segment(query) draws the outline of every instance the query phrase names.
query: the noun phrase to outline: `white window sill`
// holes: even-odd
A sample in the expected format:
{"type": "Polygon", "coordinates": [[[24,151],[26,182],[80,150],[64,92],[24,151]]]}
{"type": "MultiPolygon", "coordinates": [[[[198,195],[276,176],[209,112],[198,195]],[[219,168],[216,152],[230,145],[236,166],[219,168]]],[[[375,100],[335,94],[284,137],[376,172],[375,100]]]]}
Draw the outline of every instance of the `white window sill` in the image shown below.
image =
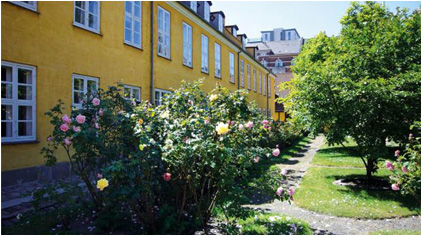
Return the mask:
{"type": "Polygon", "coordinates": [[[73,25],[76,27],[86,30],[99,35],[102,36],[102,35],[99,30],[100,29],[93,29],[81,24],[77,23],[78,22],[73,22],[73,25]]]}
{"type": "Polygon", "coordinates": [[[143,50],[142,45],[137,45],[127,41],[124,42],[125,45],[133,47],[137,49],[143,50]]]}

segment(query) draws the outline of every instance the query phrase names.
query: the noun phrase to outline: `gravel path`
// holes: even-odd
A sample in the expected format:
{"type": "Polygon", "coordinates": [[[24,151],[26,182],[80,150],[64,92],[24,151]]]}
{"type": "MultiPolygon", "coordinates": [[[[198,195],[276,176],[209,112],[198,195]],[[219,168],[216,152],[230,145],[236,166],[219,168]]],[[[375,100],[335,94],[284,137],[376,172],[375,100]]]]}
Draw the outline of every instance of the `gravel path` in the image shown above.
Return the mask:
{"type": "MultiPolygon", "coordinates": [[[[421,216],[416,216],[403,218],[399,218],[378,220],[364,220],[352,218],[339,217],[321,214],[300,208],[294,205],[276,200],[275,202],[269,204],[251,205],[246,205],[249,207],[277,213],[285,214],[308,222],[313,229],[315,234],[337,234],[344,235],[367,234],[372,231],[385,230],[393,230],[406,229],[421,230],[421,216]]],[[[288,181],[288,185],[298,187],[306,171],[309,167],[313,157],[323,143],[324,139],[323,136],[318,136],[300,152],[284,164],[279,164],[280,168],[287,169],[289,178],[288,181]]]]}

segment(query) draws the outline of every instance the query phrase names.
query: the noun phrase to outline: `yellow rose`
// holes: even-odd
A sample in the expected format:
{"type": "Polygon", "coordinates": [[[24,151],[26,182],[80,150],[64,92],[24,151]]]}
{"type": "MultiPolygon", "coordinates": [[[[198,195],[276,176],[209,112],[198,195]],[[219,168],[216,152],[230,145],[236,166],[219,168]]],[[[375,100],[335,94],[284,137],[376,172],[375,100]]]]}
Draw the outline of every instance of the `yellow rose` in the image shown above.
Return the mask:
{"type": "Polygon", "coordinates": [[[221,122],[220,121],[216,127],[216,130],[219,135],[222,135],[227,133],[228,131],[229,133],[229,125],[221,122]]]}
{"type": "Polygon", "coordinates": [[[97,188],[101,191],[105,190],[103,189],[109,186],[109,183],[107,179],[103,178],[97,181],[97,188]]]}
{"type": "Polygon", "coordinates": [[[143,123],[143,119],[139,119],[138,122],[141,126],[143,123]]]}
{"type": "Polygon", "coordinates": [[[145,145],[141,144],[140,143],[139,148],[142,152],[143,151],[145,147],[145,145]]]}
{"type": "Polygon", "coordinates": [[[218,95],[214,94],[212,95],[211,95],[209,99],[210,99],[210,102],[213,102],[218,99],[218,95]]]}

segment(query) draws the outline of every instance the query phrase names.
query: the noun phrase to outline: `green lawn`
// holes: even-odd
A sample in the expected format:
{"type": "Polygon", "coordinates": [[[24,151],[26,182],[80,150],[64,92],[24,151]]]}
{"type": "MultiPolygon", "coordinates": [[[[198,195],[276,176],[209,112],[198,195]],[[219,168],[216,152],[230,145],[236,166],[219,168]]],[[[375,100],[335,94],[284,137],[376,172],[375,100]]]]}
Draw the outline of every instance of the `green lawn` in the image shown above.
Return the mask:
{"type": "MultiPolygon", "coordinates": [[[[310,167],[305,175],[300,186],[295,195],[295,204],[301,207],[314,211],[332,215],[348,217],[377,219],[375,218],[387,218],[399,216],[406,216],[420,214],[420,203],[416,203],[411,199],[402,196],[399,192],[395,192],[391,190],[368,190],[361,188],[356,189],[350,187],[334,185],[332,181],[347,177],[365,177],[365,169],[357,169],[318,167],[310,167]]],[[[389,171],[381,168],[375,176],[380,176],[388,179],[389,171]]]]}
{"type": "Polygon", "coordinates": [[[356,167],[360,167],[364,168],[364,165],[360,157],[353,152],[352,150],[355,150],[355,143],[351,141],[344,146],[348,146],[351,150],[344,149],[341,145],[329,146],[325,143],[321,146],[319,151],[317,152],[312,161],[311,164],[315,165],[328,166],[343,166],[356,167]]]}
{"type": "Polygon", "coordinates": [[[368,234],[373,235],[421,235],[421,231],[419,230],[381,230],[379,231],[371,232],[368,234]]]}

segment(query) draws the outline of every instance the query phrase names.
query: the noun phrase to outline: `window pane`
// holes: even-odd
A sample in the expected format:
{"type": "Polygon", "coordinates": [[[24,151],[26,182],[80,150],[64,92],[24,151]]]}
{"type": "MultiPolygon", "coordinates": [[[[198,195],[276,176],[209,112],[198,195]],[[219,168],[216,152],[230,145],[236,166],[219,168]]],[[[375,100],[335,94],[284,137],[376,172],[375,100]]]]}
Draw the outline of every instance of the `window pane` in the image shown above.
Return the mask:
{"type": "Polygon", "coordinates": [[[138,33],[140,33],[140,22],[138,21],[134,21],[134,31],[138,33]]]}
{"type": "Polygon", "coordinates": [[[129,42],[132,42],[131,36],[132,32],[130,29],[126,28],[125,29],[125,40],[129,42]]]}
{"type": "Polygon", "coordinates": [[[79,23],[84,25],[85,23],[85,11],[82,10],[78,8],[75,8],[75,21],[79,23]]]}
{"type": "Polygon", "coordinates": [[[132,18],[128,16],[125,16],[125,27],[131,29],[132,29],[132,18]]]}
{"type": "Polygon", "coordinates": [[[81,8],[85,8],[85,2],[83,1],[76,1],[75,3],[77,7],[81,8]]]}
{"type": "Polygon", "coordinates": [[[97,83],[96,81],[92,81],[88,80],[87,83],[87,91],[91,92],[92,93],[96,93],[97,89],[97,83]]]}
{"type": "Polygon", "coordinates": [[[32,86],[23,86],[19,85],[18,88],[18,99],[23,100],[32,100],[32,86]]]}
{"type": "Polygon", "coordinates": [[[1,77],[1,81],[13,82],[12,81],[12,67],[4,66],[2,66],[1,77]]]}
{"type": "Polygon", "coordinates": [[[11,137],[13,136],[12,131],[12,122],[2,122],[1,133],[1,137],[11,137]]]}
{"type": "Polygon", "coordinates": [[[74,81],[74,90],[84,91],[83,90],[83,81],[84,80],[75,78],[74,81]]]}
{"type": "Polygon", "coordinates": [[[13,99],[12,98],[12,91],[13,85],[11,83],[7,83],[7,84],[2,83],[1,88],[1,98],[13,99]]]}
{"type": "Polygon", "coordinates": [[[24,69],[19,68],[18,71],[18,83],[21,83],[32,84],[32,71],[24,69]]]}
{"type": "Polygon", "coordinates": [[[90,28],[97,29],[97,24],[98,20],[97,22],[98,17],[94,15],[90,14],[89,15],[89,23],[88,25],[90,28]]]}
{"type": "Polygon", "coordinates": [[[18,122],[18,136],[32,136],[32,123],[34,122],[18,122]]]}
{"type": "Polygon", "coordinates": [[[138,89],[133,89],[133,97],[138,101],[140,101],[140,90],[138,89]]]}
{"type": "Polygon", "coordinates": [[[1,119],[4,120],[12,120],[13,118],[13,112],[12,105],[1,105],[2,109],[1,110],[1,119]]]}
{"type": "Polygon", "coordinates": [[[135,32],[134,35],[134,44],[139,45],[140,45],[140,36],[141,38],[140,34],[135,32]]]}
{"type": "Polygon", "coordinates": [[[126,8],[126,12],[131,13],[132,13],[132,2],[130,1],[126,1],[125,4],[126,8]]]}
{"type": "Polygon", "coordinates": [[[75,104],[81,104],[82,102],[83,96],[83,92],[74,92],[73,95],[74,95],[73,100],[75,104]]]}
{"type": "Polygon", "coordinates": [[[18,106],[18,120],[32,120],[32,106],[18,106]]]}
{"type": "Polygon", "coordinates": [[[128,100],[131,96],[131,89],[129,88],[124,88],[124,98],[128,98],[128,100]]]}
{"type": "Polygon", "coordinates": [[[140,2],[138,1],[136,3],[135,1],[135,6],[134,10],[135,8],[135,14],[134,12],[135,17],[140,17],[140,2]]]}
{"type": "Polygon", "coordinates": [[[89,1],[89,12],[95,15],[98,15],[98,2],[96,1],[89,1]]]}

